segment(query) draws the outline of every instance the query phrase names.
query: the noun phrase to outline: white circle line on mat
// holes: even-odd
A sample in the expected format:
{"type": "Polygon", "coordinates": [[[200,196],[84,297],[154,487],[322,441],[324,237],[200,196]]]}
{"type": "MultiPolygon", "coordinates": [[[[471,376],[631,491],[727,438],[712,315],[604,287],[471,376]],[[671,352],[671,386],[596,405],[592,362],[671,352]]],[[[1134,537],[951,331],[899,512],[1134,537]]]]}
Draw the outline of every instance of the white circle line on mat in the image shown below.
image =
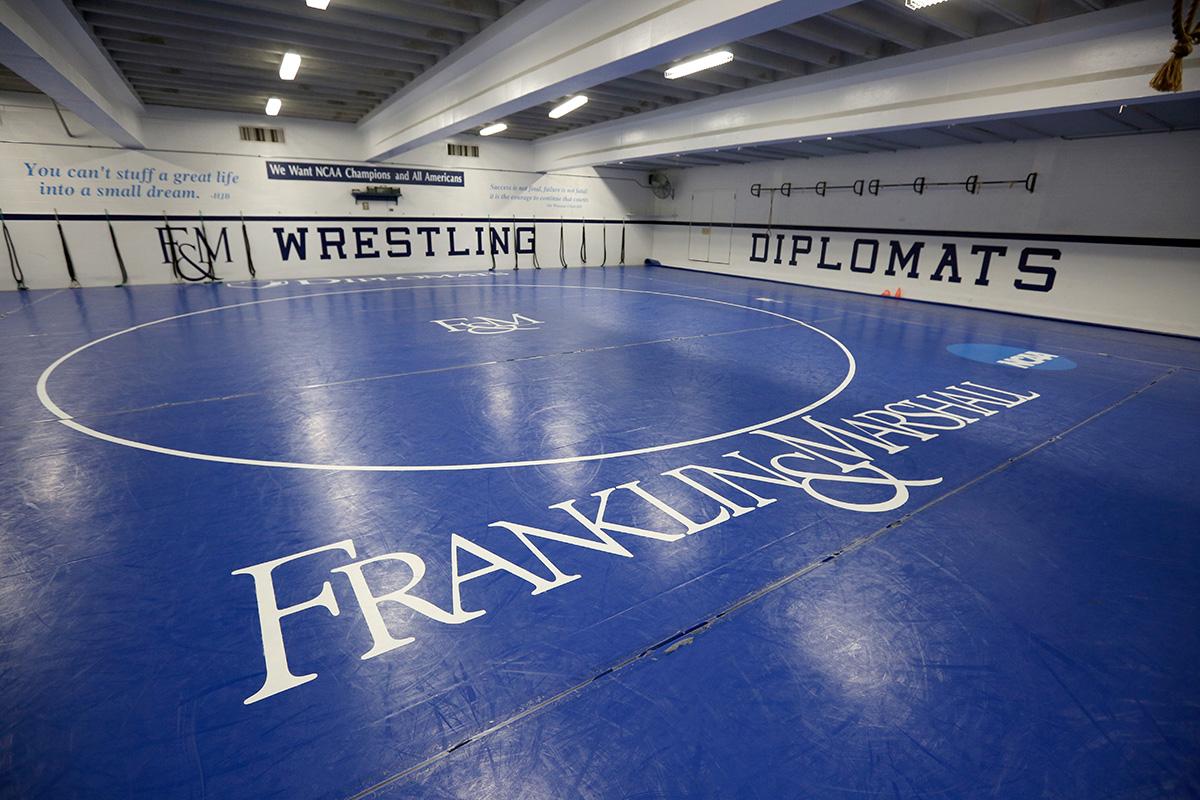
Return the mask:
{"type": "Polygon", "coordinates": [[[384,287],[356,290],[298,294],[221,306],[166,317],[132,326],[88,342],[58,358],[41,373],[36,386],[37,395],[43,406],[65,426],[102,441],[150,452],[195,460],[257,467],[333,471],[386,472],[423,472],[475,470],[564,464],[641,455],[692,446],[720,440],[766,428],[809,412],[833,399],[850,384],[856,374],[856,362],[850,350],[832,335],[804,321],[776,312],[721,300],[673,293],[611,287],[565,286],[543,286],[536,284],[454,284],[384,287]],[[692,300],[748,310],[780,318],[812,330],[834,343],[847,358],[847,371],[841,382],[823,397],[805,406],[778,417],[733,430],[689,440],[615,452],[550,458],[481,463],[420,465],[326,464],[255,459],[174,449],[120,437],[97,430],[79,422],[52,399],[47,390],[48,380],[56,369],[71,358],[96,345],[120,336],[162,323],[236,308],[324,296],[457,287],[493,287],[498,286],[563,290],[570,289],[625,292],[692,300]]]}

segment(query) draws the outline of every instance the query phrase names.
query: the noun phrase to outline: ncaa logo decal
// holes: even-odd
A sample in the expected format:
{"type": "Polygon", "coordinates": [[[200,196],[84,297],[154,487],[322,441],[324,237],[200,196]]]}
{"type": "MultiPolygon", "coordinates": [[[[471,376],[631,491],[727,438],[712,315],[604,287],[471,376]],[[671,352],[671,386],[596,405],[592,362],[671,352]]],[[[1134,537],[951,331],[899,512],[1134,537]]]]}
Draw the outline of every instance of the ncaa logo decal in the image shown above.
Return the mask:
{"type": "Polygon", "coordinates": [[[500,319],[483,316],[479,316],[471,318],[453,318],[430,321],[441,326],[451,333],[465,332],[470,334],[489,335],[508,333],[524,330],[538,330],[543,323],[524,315],[513,313],[510,319],[500,319]]]}
{"type": "Polygon", "coordinates": [[[1071,360],[1062,356],[1023,348],[1003,345],[970,343],[949,345],[946,349],[951,353],[960,357],[975,361],[1022,369],[1052,370],[1057,371],[1074,369],[1077,365],[1071,360]]]}

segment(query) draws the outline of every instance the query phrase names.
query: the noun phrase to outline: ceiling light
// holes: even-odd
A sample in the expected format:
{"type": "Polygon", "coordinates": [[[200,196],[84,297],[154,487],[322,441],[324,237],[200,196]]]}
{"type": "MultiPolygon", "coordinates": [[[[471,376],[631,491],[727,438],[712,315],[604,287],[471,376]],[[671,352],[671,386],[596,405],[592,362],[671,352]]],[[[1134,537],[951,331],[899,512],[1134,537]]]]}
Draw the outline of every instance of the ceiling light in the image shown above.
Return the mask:
{"type": "Polygon", "coordinates": [[[270,97],[266,104],[265,113],[269,116],[275,116],[279,114],[282,106],[282,102],[280,98],[276,97],[270,97]]]}
{"type": "Polygon", "coordinates": [[[320,10],[326,10],[329,4],[329,0],[306,0],[306,4],[308,7],[320,10]]]}
{"type": "Polygon", "coordinates": [[[831,136],[827,136],[826,139],[826,141],[832,141],[833,137],[831,136]]]}
{"type": "Polygon", "coordinates": [[[496,123],[483,128],[479,131],[479,135],[484,136],[490,136],[507,130],[508,126],[504,123],[496,123]]]}
{"type": "Polygon", "coordinates": [[[917,10],[941,3],[947,0],[906,0],[905,4],[908,9],[917,10]]]}
{"type": "Polygon", "coordinates": [[[563,102],[550,111],[548,116],[553,119],[557,119],[579,108],[588,102],[588,97],[584,95],[576,95],[563,102]]]}
{"type": "Polygon", "coordinates": [[[724,50],[704,55],[694,59],[680,63],[669,68],[664,72],[664,77],[668,79],[675,79],[701,71],[731,62],[735,58],[730,51],[724,50]]]}
{"type": "Polygon", "coordinates": [[[297,75],[301,62],[301,56],[294,52],[289,51],[284,54],[279,70],[279,75],[282,80],[293,80],[297,75]]]}

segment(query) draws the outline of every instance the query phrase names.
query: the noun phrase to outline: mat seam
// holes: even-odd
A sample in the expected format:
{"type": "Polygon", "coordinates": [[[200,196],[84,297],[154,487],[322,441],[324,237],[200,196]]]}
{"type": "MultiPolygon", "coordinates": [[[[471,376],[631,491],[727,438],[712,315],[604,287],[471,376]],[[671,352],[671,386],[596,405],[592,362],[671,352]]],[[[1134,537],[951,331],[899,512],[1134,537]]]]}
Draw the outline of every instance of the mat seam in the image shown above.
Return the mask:
{"type": "Polygon", "coordinates": [[[16,314],[46,300],[49,300],[65,291],[69,290],[65,288],[54,290],[51,294],[44,297],[33,300],[7,312],[0,313],[0,320],[16,314]]]}

